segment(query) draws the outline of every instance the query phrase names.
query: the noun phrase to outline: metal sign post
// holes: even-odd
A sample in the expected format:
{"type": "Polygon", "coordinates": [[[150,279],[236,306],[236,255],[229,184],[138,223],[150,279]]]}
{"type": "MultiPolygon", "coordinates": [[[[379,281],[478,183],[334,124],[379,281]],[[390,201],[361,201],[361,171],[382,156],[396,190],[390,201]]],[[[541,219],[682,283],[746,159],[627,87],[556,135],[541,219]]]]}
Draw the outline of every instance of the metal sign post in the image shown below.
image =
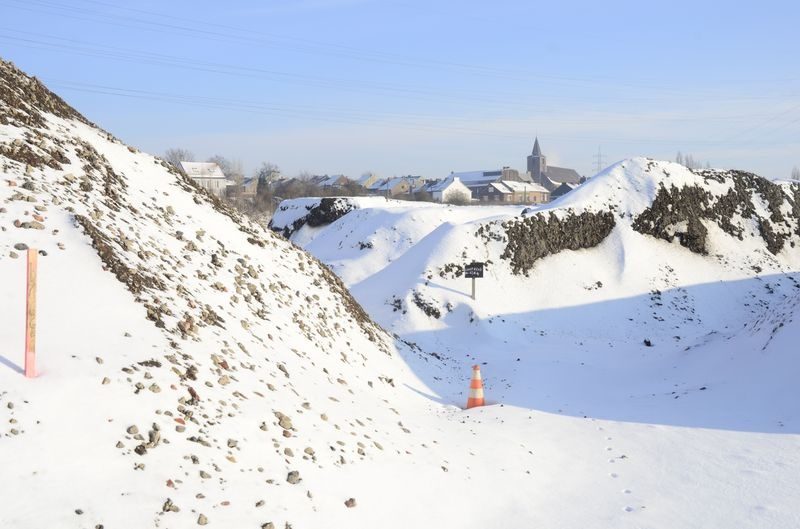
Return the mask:
{"type": "Polygon", "coordinates": [[[475,278],[483,278],[484,266],[484,262],[473,262],[464,266],[464,276],[467,278],[471,278],[472,282],[472,292],[471,296],[474,301],[476,298],[476,285],[475,278]]]}
{"type": "Polygon", "coordinates": [[[38,252],[34,249],[28,249],[27,254],[27,277],[26,300],[25,352],[24,373],[27,378],[36,378],[35,359],[36,319],[36,296],[37,274],[37,264],[38,252]]]}

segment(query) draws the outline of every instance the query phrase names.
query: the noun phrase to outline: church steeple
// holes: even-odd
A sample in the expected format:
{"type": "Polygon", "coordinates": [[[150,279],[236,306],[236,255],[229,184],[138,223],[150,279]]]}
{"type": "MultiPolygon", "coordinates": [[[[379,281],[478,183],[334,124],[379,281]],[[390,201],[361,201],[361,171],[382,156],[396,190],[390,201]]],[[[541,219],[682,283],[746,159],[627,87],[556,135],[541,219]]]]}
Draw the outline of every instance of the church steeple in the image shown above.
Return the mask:
{"type": "Polygon", "coordinates": [[[527,159],[527,169],[530,174],[533,181],[542,185],[547,170],[546,157],[542,155],[540,145],[536,136],[531,156],[530,154],[527,159]]]}
{"type": "Polygon", "coordinates": [[[538,135],[535,139],[535,142],[533,148],[532,155],[535,156],[541,156],[541,151],[538,140],[538,135]]]}

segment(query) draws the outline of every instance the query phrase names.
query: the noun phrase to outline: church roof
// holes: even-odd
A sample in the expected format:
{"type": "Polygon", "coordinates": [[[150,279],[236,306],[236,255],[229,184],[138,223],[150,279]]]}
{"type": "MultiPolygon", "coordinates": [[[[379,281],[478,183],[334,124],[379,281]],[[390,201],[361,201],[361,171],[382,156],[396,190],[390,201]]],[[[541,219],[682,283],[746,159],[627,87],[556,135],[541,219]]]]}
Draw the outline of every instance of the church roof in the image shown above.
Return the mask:
{"type": "Polygon", "coordinates": [[[541,156],[541,151],[540,146],[538,141],[538,137],[536,137],[535,140],[532,153],[533,156],[541,156]]]}
{"type": "Polygon", "coordinates": [[[568,193],[579,186],[575,184],[563,183],[550,193],[552,198],[557,198],[564,195],[568,193]]]}
{"type": "Polygon", "coordinates": [[[562,183],[579,184],[581,178],[579,174],[573,169],[557,167],[548,165],[545,172],[548,179],[558,184],[562,183]]]}

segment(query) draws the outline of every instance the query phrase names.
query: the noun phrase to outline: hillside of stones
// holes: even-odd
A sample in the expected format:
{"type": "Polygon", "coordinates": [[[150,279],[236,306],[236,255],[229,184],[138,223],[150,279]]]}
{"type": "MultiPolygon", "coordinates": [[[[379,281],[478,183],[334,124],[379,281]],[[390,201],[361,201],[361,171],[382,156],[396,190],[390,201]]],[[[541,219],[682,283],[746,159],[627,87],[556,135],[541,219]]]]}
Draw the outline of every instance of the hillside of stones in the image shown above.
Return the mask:
{"type": "MultiPolygon", "coordinates": [[[[43,85],[6,62],[0,61],[0,264],[23,266],[27,246],[37,247],[42,271],[55,256],[68,261],[75,245],[91,245],[97,258],[75,264],[117,278],[141,317],[117,331],[132,341],[144,324],[160,334],[159,346],[120,356],[113,349],[98,357],[74,356],[92,375],[88,383],[60,391],[68,396],[71,388],[92,400],[115,403],[112,433],[103,438],[109,419],[73,409],[62,410],[65,420],[89,420],[86,428],[70,427],[70,441],[46,446],[56,454],[60,445],[78,448],[62,457],[84,460],[93,468],[108,468],[108,497],[130,502],[155,525],[218,525],[230,511],[258,520],[258,527],[291,527],[292,513],[282,512],[279,506],[298,501],[315,511],[320,503],[343,509],[356,507],[346,490],[315,494],[323,472],[358,464],[378,464],[384,452],[405,453],[410,447],[406,417],[396,401],[395,380],[407,375],[397,357],[398,342],[373,323],[340,282],[325,266],[281,237],[259,227],[202,190],[162,160],[138,151],[91,124],[43,85]],[[118,461],[93,448],[97,444],[112,448],[118,461]],[[133,488],[145,486],[148,493],[125,498],[133,488]]],[[[50,399],[44,385],[20,382],[22,376],[0,364],[0,452],[6,459],[14,447],[42,441],[50,399]]],[[[117,527],[100,515],[110,512],[100,497],[88,498],[76,487],[60,492],[70,511],[52,513],[55,520],[69,519],[72,527],[117,527]]],[[[45,356],[41,380],[67,378],[48,367],[45,356]]],[[[40,333],[47,333],[48,321],[40,321],[40,333]]],[[[73,310],[84,310],[78,297],[73,310]]]]}

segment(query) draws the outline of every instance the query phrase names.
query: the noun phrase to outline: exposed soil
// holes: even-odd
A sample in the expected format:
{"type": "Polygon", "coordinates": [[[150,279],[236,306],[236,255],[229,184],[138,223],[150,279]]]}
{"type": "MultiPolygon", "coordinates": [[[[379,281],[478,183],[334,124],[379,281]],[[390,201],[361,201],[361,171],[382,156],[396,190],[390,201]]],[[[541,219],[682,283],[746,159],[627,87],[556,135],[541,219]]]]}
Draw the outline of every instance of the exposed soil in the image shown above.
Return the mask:
{"type": "Polygon", "coordinates": [[[677,239],[681,245],[697,254],[707,254],[707,229],[703,221],[716,223],[723,231],[741,240],[746,230],[752,229],[753,224],[745,221],[752,221],[771,254],[779,253],[793,233],[799,236],[798,225],[800,186],[793,186],[793,192],[788,195],[782,190],[781,186],[754,174],[741,171],[728,171],[723,173],[716,171],[702,170],[695,172],[707,179],[730,184],[731,188],[723,196],[716,196],[700,186],[660,187],[652,205],[635,218],[632,226],[635,230],[670,242],[677,239]],[[787,209],[792,213],[789,219],[782,211],[787,209]],[[765,208],[767,215],[760,214],[765,208]],[[757,203],[759,198],[763,204],[757,203]]]}
{"type": "Polygon", "coordinates": [[[523,274],[527,275],[537,261],[549,255],[558,253],[564,250],[576,250],[596,247],[609,235],[616,223],[612,212],[584,212],[579,214],[570,214],[562,219],[551,213],[547,216],[539,214],[503,223],[506,234],[507,245],[500,258],[509,260],[514,274],[523,274]]]}

